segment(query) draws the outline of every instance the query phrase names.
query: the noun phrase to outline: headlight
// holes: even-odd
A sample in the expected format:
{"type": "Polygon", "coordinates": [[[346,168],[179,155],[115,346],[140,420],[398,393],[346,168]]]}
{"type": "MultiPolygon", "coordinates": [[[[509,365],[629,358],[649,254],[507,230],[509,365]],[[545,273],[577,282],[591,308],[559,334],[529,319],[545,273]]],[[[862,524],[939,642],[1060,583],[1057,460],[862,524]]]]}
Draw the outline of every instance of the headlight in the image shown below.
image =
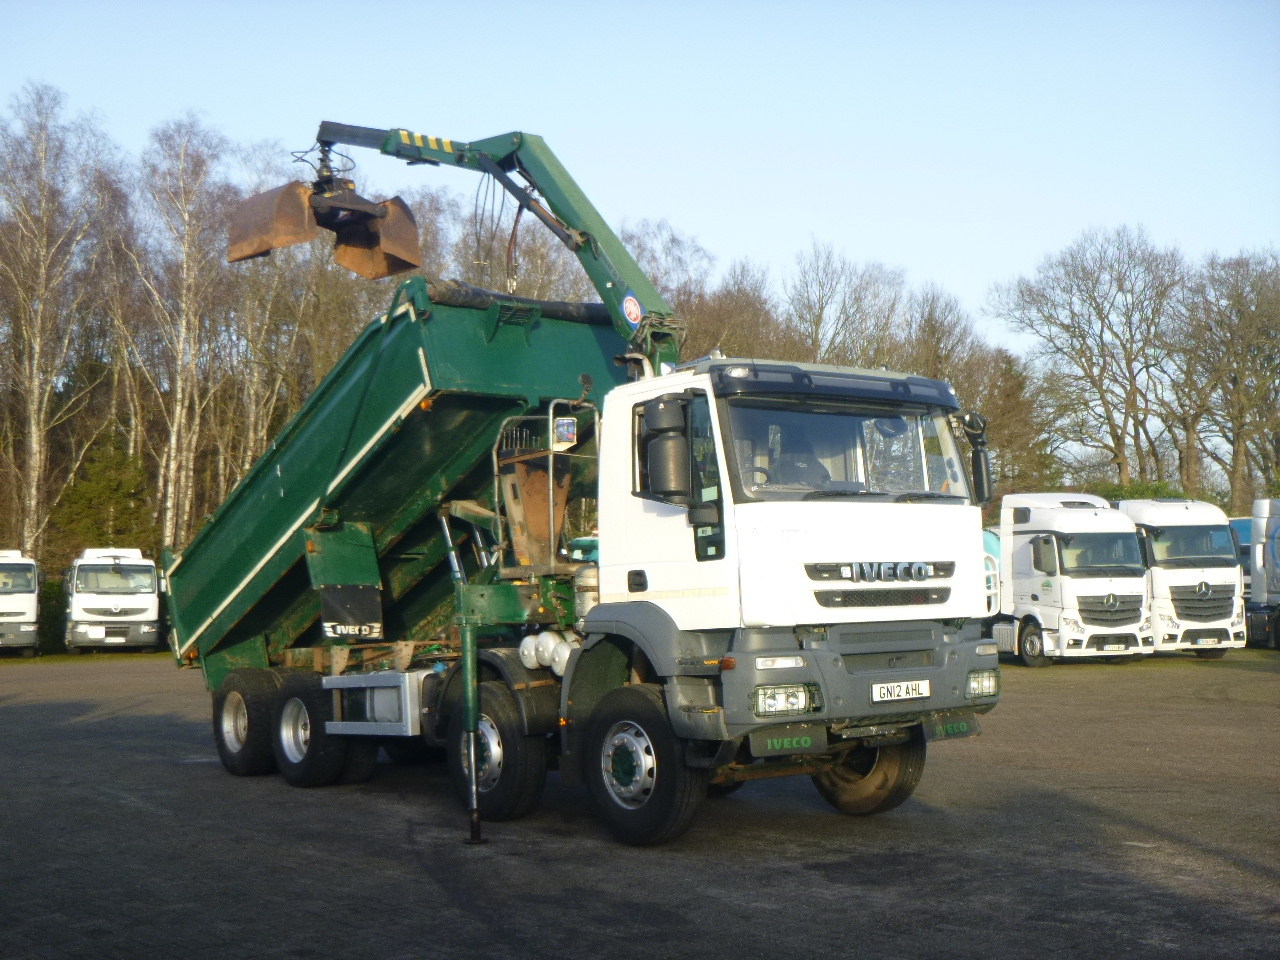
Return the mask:
{"type": "Polygon", "coordinates": [[[1061,626],[1065,629],[1069,629],[1076,632],[1083,632],[1083,626],[1080,621],[1074,618],[1064,616],[1060,618],[1061,626]]]}
{"type": "Polygon", "coordinates": [[[998,655],[998,646],[994,643],[981,643],[976,646],[975,650],[976,654],[981,656],[994,655],[998,655]]]}
{"type": "Polygon", "coordinates": [[[142,624],[140,628],[140,633],[152,633],[156,632],[156,626],[152,624],[142,624]]]}
{"type": "Polygon", "coordinates": [[[33,624],[19,624],[19,632],[35,632],[37,629],[37,625],[33,624]]]}
{"type": "Polygon", "coordinates": [[[966,697],[970,699],[993,697],[999,694],[999,670],[981,670],[969,672],[967,680],[966,697]]]}
{"type": "Polygon", "coordinates": [[[822,707],[820,690],[816,684],[787,684],[781,685],[758,686],[755,690],[755,712],[757,716],[772,716],[804,714],[819,711],[822,707]]]}
{"type": "Polygon", "coordinates": [[[802,667],[806,664],[803,656],[775,656],[771,657],[755,657],[755,666],[757,670],[785,669],[802,667]]]}
{"type": "Polygon", "coordinates": [[[1143,619],[1139,627],[1139,631],[1146,631],[1151,629],[1152,623],[1151,618],[1152,617],[1148,616],[1143,619]]]}

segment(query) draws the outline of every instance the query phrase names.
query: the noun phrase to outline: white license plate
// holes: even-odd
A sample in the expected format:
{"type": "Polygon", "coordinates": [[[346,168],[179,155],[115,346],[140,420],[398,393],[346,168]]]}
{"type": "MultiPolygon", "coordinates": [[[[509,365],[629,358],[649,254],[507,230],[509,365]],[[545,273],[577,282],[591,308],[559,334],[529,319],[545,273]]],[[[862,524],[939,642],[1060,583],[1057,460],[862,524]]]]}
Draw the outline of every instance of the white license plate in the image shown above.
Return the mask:
{"type": "Polygon", "coordinates": [[[106,635],[105,627],[93,626],[88,626],[85,631],[86,637],[89,639],[104,639],[106,635]]]}
{"type": "Polygon", "coordinates": [[[104,642],[109,643],[126,643],[128,638],[124,637],[105,637],[104,642]]]}
{"type": "Polygon", "coordinates": [[[871,702],[877,702],[907,700],[927,698],[931,695],[930,680],[913,680],[911,681],[873,683],[871,690],[871,702]]]}
{"type": "Polygon", "coordinates": [[[1105,644],[1102,649],[1105,651],[1119,651],[1127,649],[1127,645],[1122,643],[1114,643],[1110,644],[1105,644]]]}
{"type": "Polygon", "coordinates": [[[1204,638],[1200,638],[1194,642],[1198,645],[1217,645],[1219,642],[1219,638],[1213,637],[1208,637],[1204,638]]]}

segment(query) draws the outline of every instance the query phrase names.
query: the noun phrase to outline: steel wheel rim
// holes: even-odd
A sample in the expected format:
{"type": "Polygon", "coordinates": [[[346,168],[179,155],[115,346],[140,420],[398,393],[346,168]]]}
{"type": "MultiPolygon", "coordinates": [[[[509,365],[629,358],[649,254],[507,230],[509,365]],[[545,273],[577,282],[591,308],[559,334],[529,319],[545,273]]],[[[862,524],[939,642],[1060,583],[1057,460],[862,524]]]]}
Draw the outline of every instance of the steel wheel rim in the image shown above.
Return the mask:
{"type": "MultiPolygon", "coordinates": [[[[501,736],[495,723],[486,715],[481,714],[477,721],[476,742],[476,752],[478,768],[477,790],[482,793],[492,790],[500,782],[504,760],[504,754],[501,736]]],[[[465,769],[469,766],[464,752],[463,764],[465,769]]]]}
{"type": "Polygon", "coordinates": [[[601,767],[605,786],[612,800],[625,809],[635,810],[644,806],[652,795],[656,780],[656,758],[652,742],[643,728],[631,721],[622,721],[613,725],[604,741],[601,756],[601,767]]]}
{"type": "Polygon", "coordinates": [[[1023,643],[1028,656],[1037,657],[1041,655],[1042,651],[1042,647],[1040,634],[1035,631],[1029,631],[1024,637],[1023,643]]]}
{"type": "Polygon", "coordinates": [[[230,691],[224,701],[221,718],[221,729],[223,741],[232,752],[241,752],[247,740],[249,720],[247,706],[242,695],[237,691],[230,691]]]}
{"type": "Polygon", "coordinates": [[[289,762],[296,764],[302,762],[306,757],[311,737],[311,722],[306,705],[299,698],[295,697],[288,700],[282,711],[280,735],[282,748],[289,762]]]}

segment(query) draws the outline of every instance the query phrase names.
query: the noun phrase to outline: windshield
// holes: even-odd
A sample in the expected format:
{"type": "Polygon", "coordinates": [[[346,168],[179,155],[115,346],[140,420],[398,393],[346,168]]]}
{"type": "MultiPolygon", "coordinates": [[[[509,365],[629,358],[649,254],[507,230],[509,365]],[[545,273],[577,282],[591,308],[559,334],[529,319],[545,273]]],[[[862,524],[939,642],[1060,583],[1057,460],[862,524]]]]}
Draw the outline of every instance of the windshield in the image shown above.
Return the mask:
{"type": "Polygon", "coordinates": [[[0,564],[0,594],[10,594],[33,593],[36,589],[36,575],[34,566],[27,564],[7,564],[0,564]]]}
{"type": "Polygon", "coordinates": [[[139,594],[155,592],[155,573],[153,567],[142,565],[80,565],[77,571],[75,585],[76,592],[99,594],[139,594]]]}
{"type": "Polygon", "coordinates": [[[945,418],[935,413],[887,414],[843,403],[820,403],[773,398],[738,398],[727,400],[736,492],[747,500],[791,500],[869,496],[894,499],[968,499],[969,492],[959,456],[945,418]]]}
{"type": "Polygon", "coordinates": [[[1152,550],[1153,564],[1165,567],[1228,567],[1237,565],[1236,549],[1232,539],[1230,528],[1226,525],[1190,525],[1159,528],[1147,528],[1152,550]]]}
{"type": "Polygon", "coordinates": [[[1093,577],[1136,577],[1146,575],[1137,533],[1119,532],[1100,533],[1059,534],[1063,574],[1072,577],[1082,578],[1093,577]]]}

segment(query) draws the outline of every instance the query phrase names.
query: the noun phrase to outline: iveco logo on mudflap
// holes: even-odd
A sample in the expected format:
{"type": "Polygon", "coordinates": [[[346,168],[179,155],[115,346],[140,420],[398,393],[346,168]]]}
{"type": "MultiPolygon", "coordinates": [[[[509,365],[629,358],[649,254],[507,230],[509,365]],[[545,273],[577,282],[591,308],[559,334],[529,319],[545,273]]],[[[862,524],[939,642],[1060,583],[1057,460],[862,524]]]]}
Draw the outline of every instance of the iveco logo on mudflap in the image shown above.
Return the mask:
{"type": "Polygon", "coordinates": [[[929,564],[921,562],[902,562],[898,563],[884,562],[864,562],[851,565],[851,575],[849,579],[855,582],[896,581],[925,581],[930,577],[929,564]]]}
{"type": "Polygon", "coordinates": [[[383,629],[381,623],[363,624],[345,624],[337,622],[323,622],[323,631],[325,636],[331,638],[339,638],[350,637],[374,639],[381,639],[383,635],[383,629]]]}

